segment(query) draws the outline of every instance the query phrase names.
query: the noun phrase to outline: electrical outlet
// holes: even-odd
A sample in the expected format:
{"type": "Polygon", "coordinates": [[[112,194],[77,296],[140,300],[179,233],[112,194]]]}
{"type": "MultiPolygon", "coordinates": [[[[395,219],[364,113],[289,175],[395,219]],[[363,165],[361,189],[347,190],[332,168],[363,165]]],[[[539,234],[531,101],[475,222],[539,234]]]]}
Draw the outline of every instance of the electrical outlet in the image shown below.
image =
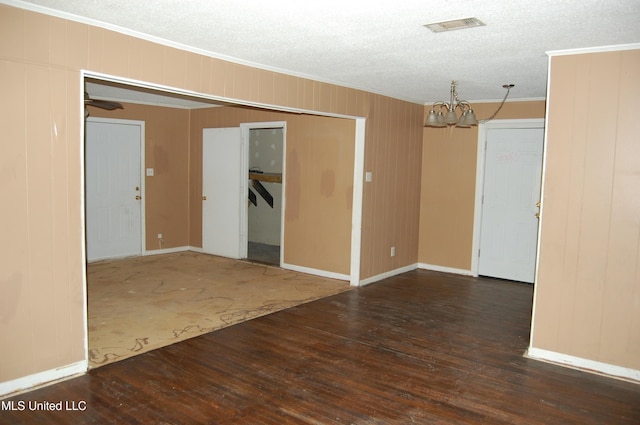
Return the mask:
{"type": "Polygon", "coordinates": [[[157,237],[158,239],[162,239],[163,238],[163,234],[162,233],[158,233],[157,237]]]}
{"type": "Polygon", "coordinates": [[[394,257],[396,254],[396,249],[395,247],[391,247],[390,254],[391,257],[394,257]]]}

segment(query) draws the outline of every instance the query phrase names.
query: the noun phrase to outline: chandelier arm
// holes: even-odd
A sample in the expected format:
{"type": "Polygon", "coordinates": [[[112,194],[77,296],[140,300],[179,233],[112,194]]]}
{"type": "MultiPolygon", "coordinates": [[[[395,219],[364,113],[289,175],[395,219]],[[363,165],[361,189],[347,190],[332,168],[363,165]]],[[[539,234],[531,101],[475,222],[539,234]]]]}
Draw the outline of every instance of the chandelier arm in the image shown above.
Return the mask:
{"type": "Polygon", "coordinates": [[[432,106],[432,110],[439,106],[439,107],[446,106],[445,102],[441,101],[436,101],[438,102],[434,102],[432,106]]]}

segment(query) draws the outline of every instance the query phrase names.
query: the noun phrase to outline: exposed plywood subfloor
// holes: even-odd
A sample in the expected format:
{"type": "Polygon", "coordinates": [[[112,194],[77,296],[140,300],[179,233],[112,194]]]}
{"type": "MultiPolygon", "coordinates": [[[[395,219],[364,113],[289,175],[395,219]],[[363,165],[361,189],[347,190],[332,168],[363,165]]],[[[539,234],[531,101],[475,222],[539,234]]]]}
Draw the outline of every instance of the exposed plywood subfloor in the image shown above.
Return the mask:
{"type": "Polygon", "coordinates": [[[89,366],[92,368],[148,351],[276,311],[348,290],[349,283],[256,264],[192,252],[177,253],[92,263],[87,267],[89,344],[89,366]]]}

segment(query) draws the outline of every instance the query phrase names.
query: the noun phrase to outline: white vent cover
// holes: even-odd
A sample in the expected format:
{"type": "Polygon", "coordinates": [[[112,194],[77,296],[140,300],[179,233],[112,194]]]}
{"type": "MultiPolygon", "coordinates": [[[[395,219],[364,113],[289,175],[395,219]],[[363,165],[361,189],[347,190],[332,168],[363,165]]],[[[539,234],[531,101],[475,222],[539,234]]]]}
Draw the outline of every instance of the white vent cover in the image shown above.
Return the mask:
{"type": "Polygon", "coordinates": [[[423,25],[435,33],[475,27],[482,26],[486,25],[478,19],[473,17],[469,18],[466,18],[435,23],[427,24],[423,25]]]}

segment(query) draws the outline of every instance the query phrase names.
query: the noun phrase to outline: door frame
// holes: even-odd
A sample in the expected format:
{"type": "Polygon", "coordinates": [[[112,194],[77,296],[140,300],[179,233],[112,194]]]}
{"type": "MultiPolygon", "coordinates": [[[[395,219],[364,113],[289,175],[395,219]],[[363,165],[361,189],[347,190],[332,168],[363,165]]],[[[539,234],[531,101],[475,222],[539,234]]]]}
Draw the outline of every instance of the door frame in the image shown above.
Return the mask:
{"type": "MultiPolygon", "coordinates": [[[[84,140],[85,128],[84,87],[86,78],[98,79],[104,81],[124,84],[192,97],[217,101],[224,101],[245,106],[261,107],[267,109],[286,112],[305,113],[322,116],[329,116],[354,120],[356,128],[354,140],[355,149],[351,241],[351,263],[349,281],[351,286],[361,286],[360,271],[362,225],[364,165],[366,117],[321,112],[299,108],[291,108],[247,101],[239,101],[235,99],[212,95],[155,83],[146,82],[129,78],[82,69],[80,72],[77,102],[78,106],[77,115],[80,125],[78,129],[80,139],[82,143],[80,147],[80,192],[81,202],[83,207],[80,212],[81,238],[81,263],[82,289],[84,300],[83,306],[84,358],[80,369],[88,370],[89,349],[88,340],[88,321],[86,245],[85,188],[85,144],[84,140]]],[[[144,161],[144,146],[141,153],[141,160],[144,161]]],[[[145,237],[142,238],[143,246],[146,251],[145,237]]],[[[144,190],[144,175],[140,190],[144,190]]],[[[143,192],[142,206],[146,199],[143,192]]],[[[141,229],[146,229],[144,224],[141,229]]],[[[142,218],[146,217],[143,212],[142,218]]]]}
{"type": "MultiPolygon", "coordinates": [[[[249,170],[249,157],[250,143],[249,145],[250,130],[255,129],[277,129],[282,128],[283,132],[282,139],[282,192],[280,222],[280,245],[279,266],[282,267],[284,262],[284,246],[285,242],[284,237],[285,224],[286,192],[286,167],[287,153],[286,149],[287,125],[287,121],[275,121],[271,122],[249,122],[240,124],[242,144],[242,160],[241,171],[243,176],[248,176],[249,170]]],[[[240,242],[242,258],[247,258],[248,254],[248,208],[241,208],[241,225],[240,234],[241,238],[240,242]]],[[[242,193],[248,194],[248,178],[244,178],[242,182],[241,187],[242,193]]]]}
{"type": "MultiPolygon", "coordinates": [[[[145,162],[145,122],[139,120],[119,119],[88,116],[84,122],[93,122],[107,124],[133,125],[140,127],[140,138],[139,142],[140,152],[140,194],[141,198],[140,203],[140,235],[141,241],[140,250],[140,255],[147,255],[146,244],[146,203],[145,180],[146,175],[145,162]]],[[[83,176],[86,175],[86,161],[84,156],[86,147],[86,129],[85,127],[83,149],[83,176]]],[[[83,177],[83,199],[84,209],[86,213],[86,192],[87,188],[85,179],[83,177]]],[[[86,236],[86,218],[83,222],[83,227],[85,230],[85,238],[86,236]]],[[[84,248],[86,260],[86,253],[87,247],[85,242],[84,248]]]]}
{"type": "MultiPolygon", "coordinates": [[[[484,123],[478,125],[476,180],[473,233],[471,256],[471,275],[475,277],[479,276],[479,256],[481,225],[483,206],[482,200],[484,191],[484,184],[487,140],[488,130],[493,129],[519,129],[540,128],[544,130],[545,122],[545,118],[535,118],[533,119],[508,119],[494,120],[484,123]]],[[[542,162],[544,162],[544,152],[543,150],[542,162]]],[[[541,178],[544,179],[544,173],[541,178]]],[[[536,258],[538,254],[536,249],[536,258]]],[[[539,239],[539,231],[537,236],[539,239]]]]}

